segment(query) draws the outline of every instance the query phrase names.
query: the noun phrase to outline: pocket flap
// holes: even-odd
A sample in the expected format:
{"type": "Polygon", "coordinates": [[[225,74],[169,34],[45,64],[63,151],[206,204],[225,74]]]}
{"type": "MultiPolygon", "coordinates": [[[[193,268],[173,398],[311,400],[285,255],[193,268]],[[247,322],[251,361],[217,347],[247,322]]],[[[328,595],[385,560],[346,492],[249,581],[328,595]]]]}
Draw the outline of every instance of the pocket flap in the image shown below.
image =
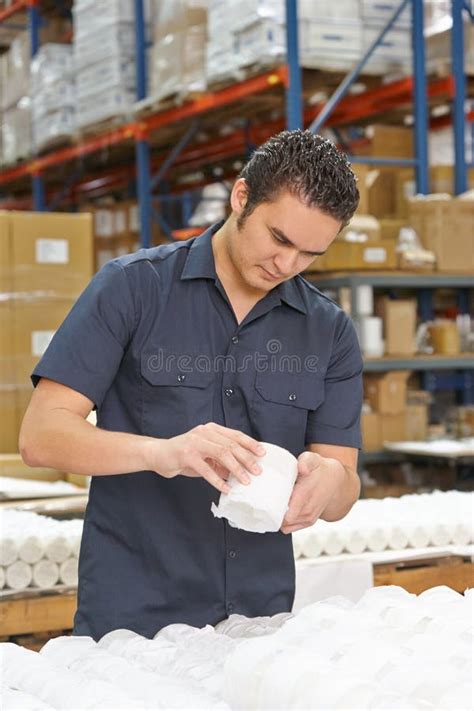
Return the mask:
{"type": "Polygon", "coordinates": [[[172,386],[202,388],[208,387],[214,380],[215,374],[206,370],[206,363],[202,361],[202,354],[199,354],[200,358],[198,362],[190,355],[176,357],[171,352],[160,349],[159,353],[155,352],[143,353],[141,359],[141,374],[151,385],[162,386],[172,386]]]}
{"type": "Polygon", "coordinates": [[[315,410],[324,399],[324,380],[320,375],[307,373],[303,374],[299,373],[269,373],[257,373],[256,380],[256,388],[262,398],[267,401],[294,407],[303,408],[309,410],[315,410]]]}

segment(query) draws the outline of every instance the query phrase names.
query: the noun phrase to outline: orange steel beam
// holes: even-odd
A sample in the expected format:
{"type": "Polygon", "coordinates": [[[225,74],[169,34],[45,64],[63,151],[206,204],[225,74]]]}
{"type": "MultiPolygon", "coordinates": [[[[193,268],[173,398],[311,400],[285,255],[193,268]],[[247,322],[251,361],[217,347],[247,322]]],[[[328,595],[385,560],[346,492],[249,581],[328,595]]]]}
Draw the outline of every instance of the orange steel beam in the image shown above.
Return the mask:
{"type": "Polygon", "coordinates": [[[26,0],[18,0],[12,4],[8,7],[3,10],[0,10],[0,23],[2,23],[18,12],[26,8],[32,4],[26,0]]]}
{"type": "Polygon", "coordinates": [[[287,80],[287,70],[285,66],[278,69],[228,87],[213,93],[206,94],[181,106],[158,113],[137,122],[131,123],[82,142],[70,147],[58,150],[46,155],[27,162],[17,167],[0,172],[0,184],[5,184],[23,176],[40,174],[50,167],[64,163],[96,152],[108,147],[136,138],[145,138],[152,131],[175,122],[184,118],[191,117],[222,106],[234,103],[245,97],[262,91],[276,85],[285,85],[287,80]]]}

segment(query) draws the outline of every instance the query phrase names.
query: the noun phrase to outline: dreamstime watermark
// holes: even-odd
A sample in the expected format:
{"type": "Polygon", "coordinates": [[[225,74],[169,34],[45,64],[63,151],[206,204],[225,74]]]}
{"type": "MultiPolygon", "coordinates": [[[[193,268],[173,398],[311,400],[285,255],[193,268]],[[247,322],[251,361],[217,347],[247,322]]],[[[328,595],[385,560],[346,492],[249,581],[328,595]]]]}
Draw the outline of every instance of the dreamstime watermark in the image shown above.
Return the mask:
{"type": "Polygon", "coordinates": [[[265,346],[266,352],[256,351],[243,354],[239,357],[232,354],[214,356],[201,353],[188,354],[184,353],[179,354],[171,353],[160,348],[157,352],[149,356],[146,361],[147,368],[152,372],[178,372],[184,374],[196,372],[201,373],[241,373],[249,370],[264,373],[314,373],[318,372],[319,357],[313,354],[301,355],[283,353],[283,344],[277,339],[270,339],[265,346]]]}

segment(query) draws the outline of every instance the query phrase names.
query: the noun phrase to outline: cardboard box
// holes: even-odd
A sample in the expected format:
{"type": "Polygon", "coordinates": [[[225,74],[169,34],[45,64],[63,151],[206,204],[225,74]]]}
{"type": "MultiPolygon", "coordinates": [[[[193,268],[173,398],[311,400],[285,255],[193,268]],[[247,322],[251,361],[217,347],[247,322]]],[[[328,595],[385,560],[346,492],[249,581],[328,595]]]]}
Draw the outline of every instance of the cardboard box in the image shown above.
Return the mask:
{"type": "Polygon", "coordinates": [[[385,270],[394,269],[397,263],[396,244],[393,240],[383,240],[361,243],[340,241],[336,240],[329,248],[326,254],[316,258],[307,270],[308,272],[325,271],[358,270],[385,270]]]}
{"type": "Polygon", "coordinates": [[[372,168],[368,166],[357,164],[352,167],[358,179],[358,187],[360,195],[360,203],[358,209],[358,213],[363,214],[369,214],[379,218],[389,217],[394,216],[396,212],[395,191],[395,168],[372,168]]]}
{"type": "Polygon", "coordinates": [[[0,291],[3,295],[2,301],[4,299],[6,294],[10,294],[13,290],[12,270],[11,263],[11,236],[9,226],[10,219],[9,214],[5,211],[0,211],[0,291]]]}
{"type": "Polygon", "coordinates": [[[15,293],[35,295],[46,297],[76,298],[87,285],[91,278],[93,265],[91,216],[87,214],[16,212],[7,212],[8,219],[0,222],[0,229],[8,229],[11,241],[11,261],[13,273],[13,285],[15,293]]]}
{"type": "Polygon", "coordinates": [[[348,224],[339,234],[336,239],[339,241],[347,241],[347,237],[348,233],[356,233],[366,236],[369,242],[373,242],[380,241],[381,237],[380,223],[378,219],[371,215],[362,215],[359,210],[353,217],[348,224]]]}
{"type": "Polygon", "coordinates": [[[408,440],[419,441],[426,441],[428,434],[428,409],[427,405],[421,404],[408,404],[406,412],[406,435],[408,440]]]}
{"type": "MultiPolygon", "coordinates": [[[[0,453],[9,453],[18,451],[18,433],[17,410],[16,390],[13,388],[0,387],[0,453]]],[[[2,457],[0,457],[0,475],[6,476],[8,475],[2,472],[1,465],[2,457]]]]}
{"type": "Polygon", "coordinates": [[[361,417],[361,425],[363,445],[363,451],[366,452],[380,451],[382,448],[382,439],[380,419],[380,414],[373,412],[362,412],[361,417]]]}
{"type": "Polygon", "coordinates": [[[409,201],[410,223],[419,235],[424,248],[434,252],[436,259],[436,270],[443,272],[451,272],[472,273],[474,269],[474,232],[472,228],[474,212],[474,201],[448,198],[433,195],[426,198],[417,197],[409,201]]]}
{"type": "Polygon", "coordinates": [[[381,415],[381,429],[382,441],[383,443],[387,442],[404,441],[407,439],[407,419],[406,410],[395,414],[385,414],[381,415]]]}
{"type": "Polygon", "coordinates": [[[71,309],[74,302],[67,299],[49,300],[39,299],[29,302],[19,302],[14,304],[14,313],[13,338],[15,381],[17,385],[29,384],[30,374],[46,349],[54,334],[71,309]]]}
{"type": "Polygon", "coordinates": [[[27,479],[52,482],[64,479],[64,473],[53,469],[42,467],[31,468],[24,463],[19,453],[7,453],[0,455],[0,476],[14,478],[27,479]]]}
{"type": "Polygon", "coordinates": [[[373,125],[366,130],[366,134],[369,141],[360,148],[356,148],[356,154],[373,157],[392,158],[409,158],[413,157],[413,129],[404,127],[387,125],[373,125]]]}
{"type": "Polygon", "coordinates": [[[364,395],[374,412],[385,414],[398,414],[405,411],[406,405],[407,381],[409,375],[409,371],[391,371],[391,372],[380,374],[366,374],[364,378],[364,395]]]}
{"type": "Polygon", "coordinates": [[[379,220],[380,230],[380,235],[381,239],[398,240],[399,233],[402,228],[408,226],[408,221],[404,218],[384,218],[379,220]]]}
{"type": "Polygon", "coordinates": [[[393,300],[385,298],[382,303],[384,324],[384,331],[385,353],[388,355],[413,355],[416,351],[415,339],[417,314],[417,302],[413,299],[399,299],[393,300]]]}

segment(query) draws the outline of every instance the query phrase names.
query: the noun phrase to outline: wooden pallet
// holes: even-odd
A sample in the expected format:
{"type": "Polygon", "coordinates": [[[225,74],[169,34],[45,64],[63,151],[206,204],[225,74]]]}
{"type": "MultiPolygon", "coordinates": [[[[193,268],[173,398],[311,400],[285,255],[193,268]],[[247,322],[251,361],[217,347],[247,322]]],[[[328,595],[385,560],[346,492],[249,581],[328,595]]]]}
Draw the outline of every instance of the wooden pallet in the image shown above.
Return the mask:
{"type": "Polygon", "coordinates": [[[73,628],[73,619],[77,605],[77,594],[74,589],[67,592],[47,594],[42,593],[28,594],[15,598],[0,601],[0,634],[4,637],[15,635],[29,635],[37,633],[45,633],[69,630],[73,628]]]}
{"type": "Polygon", "coordinates": [[[374,586],[393,585],[401,586],[411,593],[418,594],[434,586],[445,585],[461,593],[468,588],[474,587],[474,564],[469,557],[454,555],[449,556],[441,556],[424,559],[402,560],[386,564],[374,564],[374,586]]]}

